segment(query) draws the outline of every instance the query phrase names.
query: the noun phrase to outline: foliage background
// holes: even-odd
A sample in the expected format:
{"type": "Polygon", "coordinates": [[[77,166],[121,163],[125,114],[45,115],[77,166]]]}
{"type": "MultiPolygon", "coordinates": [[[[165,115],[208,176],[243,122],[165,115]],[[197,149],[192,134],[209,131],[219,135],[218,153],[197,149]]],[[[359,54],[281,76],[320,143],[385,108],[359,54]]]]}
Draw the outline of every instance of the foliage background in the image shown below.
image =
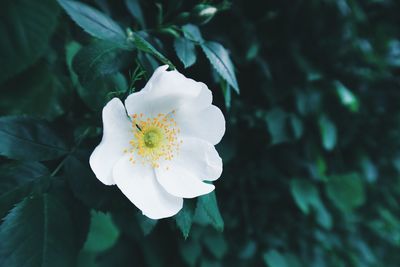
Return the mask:
{"type": "Polygon", "coordinates": [[[399,266],[400,226],[400,149],[400,2],[392,0],[380,0],[206,1],[182,1],[96,0],[77,2],[66,0],[3,0],[0,12],[0,188],[0,266],[155,266],[258,266],[281,267],[399,266]],[[185,202],[184,209],[174,218],[157,221],[147,219],[114,187],[104,186],[95,178],[88,165],[88,157],[101,138],[101,107],[114,96],[124,98],[131,92],[142,88],[154,68],[162,64],[169,64],[188,76],[208,84],[214,95],[214,103],[224,111],[227,122],[227,134],[217,148],[224,160],[224,173],[216,183],[216,193],[185,202]]]}

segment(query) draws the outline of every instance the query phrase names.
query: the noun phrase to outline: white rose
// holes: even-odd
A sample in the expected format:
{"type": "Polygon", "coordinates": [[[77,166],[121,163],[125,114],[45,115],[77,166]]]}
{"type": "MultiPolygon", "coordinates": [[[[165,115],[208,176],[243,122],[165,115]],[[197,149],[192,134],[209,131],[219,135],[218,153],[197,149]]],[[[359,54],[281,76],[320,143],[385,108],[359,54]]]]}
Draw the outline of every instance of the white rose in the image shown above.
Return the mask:
{"type": "Polygon", "coordinates": [[[214,147],[221,139],[225,131],[225,120],[221,110],[212,104],[212,94],[205,84],[185,77],[177,71],[167,71],[168,66],[161,66],[154,73],[144,88],[139,92],[129,95],[125,101],[125,107],[117,97],[113,99],[103,108],[103,139],[90,156],[90,165],[97,178],[106,185],[117,185],[127,198],[147,216],[153,219],[158,219],[172,216],[179,212],[183,204],[183,198],[192,198],[209,193],[214,190],[214,185],[202,181],[213,181],[219,178],[222,172],[222,161],[214,147]]]}

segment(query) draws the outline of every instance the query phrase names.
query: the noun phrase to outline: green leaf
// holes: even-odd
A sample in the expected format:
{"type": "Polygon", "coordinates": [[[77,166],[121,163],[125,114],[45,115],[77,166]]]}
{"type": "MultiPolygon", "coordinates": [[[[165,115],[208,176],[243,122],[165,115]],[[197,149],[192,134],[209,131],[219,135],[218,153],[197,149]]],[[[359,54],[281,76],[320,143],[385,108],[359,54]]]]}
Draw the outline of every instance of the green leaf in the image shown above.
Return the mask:
{"type": "Polygon", "coordinates": [[[292,181],[291,179],[290,187],[292,195],[297,205],[304,214],[308,214],[310,212],[310,208],[316,205],[316,203],[320,202],[319,194],[316,187],[313,184],[306,180],[302,179],[293,179],[292,181]]]}
{"type": "Polygon", "coordinates": [[[144,52],[152,55],[157,58],[157,59],[163,63],[175,68],[173,64],[152,45],[141,36],[138,34],[134,32],[130,32],[129,39],[137,49],[144,52]]]}
{"type": "Polygon", "coordinates": [[[142,28],[145,28],[146,26],[142,10],[140,5],[139,0],[125,0],[125,5],[127,6],[128,10],[133,17],[135,18],[142,28]]]}
{"type": "Polygon", "coordinates": [[[211,193],[199,197],[197,201],[197,204],[195,212],[195,217],[201,217],[200,221],[205,219],[209,221],[215,229],[219,231],[223,231],[224,227],[224,222],[219,210],[216,198],[215,192],[211,192],[211,193]]]}
{"type": "Polygon", "coordinates": [[[138,55],[138,59],[141,65],[146,72],[148,74],[152,74],[159,66],[159,64],[157,60],[151,55],[143,52],[139,52],[138,55]]]}
{"type": "Polygon", "coordinates": [[[194,212],[194,208],[187,202],[189,201],[185,201],[183,207],[175,217],[175,220],[178,227],[181,231],[185,239],[189,236],[189,234],[193,221],[194,212]]]}
{"type": "Polygon", "coordinates": [[[50,174],[47,168],[42,164],[38,162],[27,162],[23,161],[21,162],[17,162],[6,164],[0,166],[0,195],[3,193],[8,191],[18,185],[20,185],[34,180],[38,177],[50,174]]]}
{"type": "Polygon", "coordinates": [[[323,227],[328,230],[332,230],[331,229],[333,225],[332,217],[328,210],[326,208],[322,201],[316,202],[314,207],[316,210],[316,219],[319,224],[323,227]]]}
{"type": "Polygon", "coordinates": [[[17,0],[13,1],[3,1],[0,11],[0,56],[1,60],[0,69],[0,83],[22,71],[37,61],[43,54],[48,46],[49,39],[57,24],[59,9],[56,3],[52,0],[33,1],[27,0],[17,0]]]}
{"type": "Polygon", "coordinates": [[[239,93],[239,87],[236,78],[233,65],[228,53],[224,47],[220,43],[207,41],[201,44],[202,49],[212,65],[215,69],[221,76],[223,78],[228,82],[230,86],[232,86],[237,93],[239,93]]]}
{"type": "Polygon", "coordinates": [[[69,155],[66,159],[64,164],[65,170],[65,175],[71,189],[75,197],[84,203],[87,207],[104,211],[109,210],[110,205],[113,205],[118,198],[116,197],[121,195],[119,190],[104,185],[96,178],[93,172],[90,168],[88,159],[90,155],[89,152],[77,150],[74,154],[69,155]]]}
{"type": "Polygon", "coordinates": [[[324,115],[320,116],[319,121],[318,120],[322,140],[322,144],[324,148],[328,151],[331,151],[336,146],[337,138],[337,130],[335,125],[329,118],[324,115]]]}
{"type": "Polygon", "coordinates": [[[65,48],[65,56],[67,67],[71,78],[72,84],[73,82],[74,87],[76,87],[80,86],[77,74],[75,72],[73,69],[73,60],[76,55],[82,47],[80,44],[74,41],[67,43],[66,47],[65,48]]]}
{"type": "Polygon", "coordinates": [[[101,41],[91,44],[79,50],[73,60],[73,70],[78,76],[80,86],[77,86],[78,94],[88,107],[94,110],[98,110],[102,109],[107,101],[117,94],[126,92],[128,88],[127,82],[124,76],[120,73],[118,71],[127,65],[130,57],[126,55],[126,51],[119,46],[109,42],[101,41]]]}
{"type": "Polygon", "coordinates": [[[187,39],[195,42],[202,43],[204,42],[204,40],[198,27],[192,24],[187,24],[183,26],[182,25],[182,30],[185,37],[187,39]]]}
{"type": "Polygon", "coordinates": [[[283,255],[277,251],[275,250],[271,250],[266,253],[263,254],[264,263],[269,267],[289,267],[283,255]]]}
{"type": "Polygon", "coordinates": [[[334,86],[335,84],[336,91],[339,98],[342,104],[346,107],[351,111],[353,112],[357,112],[359,109],[359,102],[356,96],[343,84],[339,81],[335,81],[334,86]]]}
{"type": "Polygon", "coordinates": [[[91,44],[79,50],[76,55],[73,59],[73,68],[78,75],[81,83],[84,84],[93,80],[101,76],[115,73],[125,66],[129,64],[125,59],[130,56],[127,54],[127,50],[121,48],[121,46],[109,42],[103,41],[99,41],[91,44]]]}
{"type": "Polygon", "coordinates": [[[302,137],[304,130],[302,121],[299,118],[299,117],[294,114],[291,114],[290,118],[290,122],[294,138],[296,139],[300,139],[302,137]]]}
{"type": "Polygon", "coordinates": [[[365,200],[365,192],[364,185],[360,176],[356,173],[349,173],[351,174],[340,175],[329,177],[328,182],[326,185],[326,191],[329,198],[335,206],[344,212],[350,212],[364,204],[365,200]]]}
{"type": "Polygon", "coordinates": [[[57,0],[71,18],[76,23],[88,33],[95,37],[100,39],[105,40],[116,43],[120,45],[126,45],[126,35],[120,26],[114,21],[106,15],[99,11],[83,3],[77,1],[67,0],[57,0]]]}
{"type": "Polygon", "coordinates": [[[71,89],[65,81],[61,79],[61,80],[51,71],[47,65],[41,63],[29,69],[23,73],[3,84],[1,91],[5,94],[0,98],[0,112],[10,115],[16,115],[27,114],[53,119],[63,114],[70,95],[71,89]]]}
{"type": "Polygon", "coordinates": [[[194,43],[189,40],[185,38],[176,38],[174,41],[174,47],[177,55],[183,64],[185,68],[187,68],[193,65],[196,61],[197,55],[196,57],[196,52],[194,43]]]}
{"type": "Polygon", "coordinates": [[[43,165],[37,162],[19,162],[17,163],[5,164],[0,167],[0,219],[4,217],[11,208],[23,198],[30,194],[35,183],[40,177],[49,175],[50,174],[47,168],[43,165]]]}
{"type": "Polygon", "coordinates": [[[330,229],[332,226],[332,220],[331,216],[326,209],[320,197],[317,187],[309,181],[302,179],[292,179],[290,185],[291,193],[297,205],[304,214],[309,214],[312,207],[316,213],[316,219],[318,223],[326,229],[330,229]]]}
{"type": "Polygon", "coordinates": [[[231,91],[232,91],[230,86],[229,85],[225,80],[221,79],[220,80],[220,84],[224,98],[225,105],[227,110],[230,110],[231,104],[231,91]]]}
{"type": "Polygon", "coordinates": [[[228,251],[228,245],[224,237],[220,232],[220,234],[216,234],[212,233],[214,234],[207,235],[203,240],[205,246],[209,251],[216,259],[220,260],[225,256],[228,251]]]}
{"type": "Polygon", "coordinates": [[[139,213],[137,213],[137,219],[140,227],[144,235],[145,236],[150,234],[154,229],[158,222],[158,220],[151,219],[139,213]]]}
{"type": "Polygon", "coordinates": [[[202,250],[201,246],[199,242],[191,241],[185,241],[180,247],[180,253],[182,257],[182,258],[188,265],[192,267],[196,265],[196,263],[199,258],[201,254],[202,250]]]}
{"type": "Polygon", "coordinates": [[[279,108],[275,108],[271,110],[266,114],[266,120],[268,129],[271,136],[271,144],[278,144],[290,141],[290,139],[288,135],[288,129],[287,125],[288,115],[286,112],[279,108]]]}
{"type": "Polygon", "coordinates": [[[49,124],[44,121],[25,116],[5,116],[0,118],[0,155],[13,159],[22,160],[37,160],[35,161],[48,160],[58,158],[68,153],[67,145],[54,133],[49,124]]]}
{"type": "Polygon", "coordinates": [[[91,221],[88,235],[83,250],[91,252],[98,252],[103,251],[112,247],[116,242],[119,236],[119,230],[114,224],[109,214],[92,210],[91,213],[91,221]]]}
{"type": "Polygon", "coordinates": [[[67,209],[59,200],[51,195],[45,194],[44,195],[27,198],[17,204],[5,218],[3,223],[0,228],[0,245],[0,266],[15,267],[27,266],[32,267],[69,267],[75,265],[77,251],[74,245],[75,241],[74,232],[72,222],[67,209]]]}

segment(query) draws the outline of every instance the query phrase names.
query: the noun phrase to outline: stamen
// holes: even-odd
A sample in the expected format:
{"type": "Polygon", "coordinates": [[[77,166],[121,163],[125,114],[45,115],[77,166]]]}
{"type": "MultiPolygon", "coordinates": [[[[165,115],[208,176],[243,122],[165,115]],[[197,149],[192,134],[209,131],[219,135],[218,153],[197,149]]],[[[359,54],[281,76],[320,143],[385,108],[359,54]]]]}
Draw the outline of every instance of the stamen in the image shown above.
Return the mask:
{"type": "MultiPolygon", "coordinates": [[[[131,115],[132,119],[133,138],[130,142],[131,147],[129,150],[125,149],[124,152],[127,151],[132,154],[130,161],[134,164],[138,159],[141,164],[149,163],[152,167],[157,168],[160,166],[160,161],[171,161],[177,153],[182,142],[178,137],[180,131],[175,120],[171,116],[175,115],[175,110],[167,114],[159,113],[156,117],[150,118],[145,116],[143,113],[131,115]],[[134,154],[136,154],[136,160],[132,159],[134,154]]],[[[166,170],[170,169],[166,166],[166,170]]]]}

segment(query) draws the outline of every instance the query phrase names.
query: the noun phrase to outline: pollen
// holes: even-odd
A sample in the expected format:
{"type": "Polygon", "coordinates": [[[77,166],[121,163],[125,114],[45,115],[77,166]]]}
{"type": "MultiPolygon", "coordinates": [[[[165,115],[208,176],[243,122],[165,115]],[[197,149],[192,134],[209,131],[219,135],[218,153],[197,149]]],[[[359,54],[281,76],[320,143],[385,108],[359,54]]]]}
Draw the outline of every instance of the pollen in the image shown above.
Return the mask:
{"type": "MultiPolygon", "coordinates": [[[[131,162],[134,163],[149,164],[155,168],[159,167],[161,161],[170,161],[175,157],[179,150],[182,140],[179,139],[180,130],[174,118],[175,111],[168,114],[159,113],[154,117],[148,117],[142,113],[130,115],[132,122],[132,127],[133,137],[130,142],[130,148],[125,150],[131,153],[131,162]]],[[[167,171],[170,167],[166,167],[167,171]]]]}

